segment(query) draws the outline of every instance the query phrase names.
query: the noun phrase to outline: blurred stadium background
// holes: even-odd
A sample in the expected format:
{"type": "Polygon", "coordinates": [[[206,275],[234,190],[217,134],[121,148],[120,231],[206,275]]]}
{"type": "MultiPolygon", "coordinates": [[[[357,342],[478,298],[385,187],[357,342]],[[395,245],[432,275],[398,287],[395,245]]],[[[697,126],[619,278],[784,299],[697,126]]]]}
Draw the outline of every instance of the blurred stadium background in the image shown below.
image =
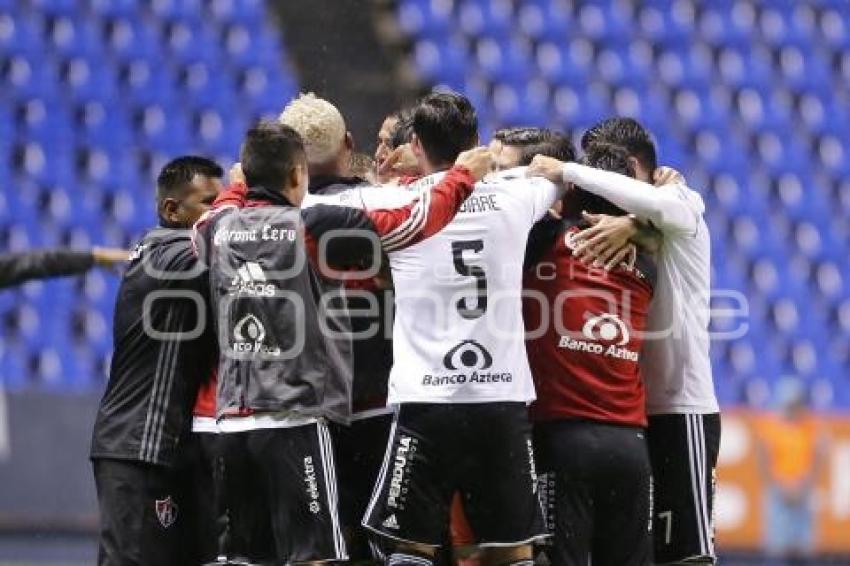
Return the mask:
{"type": "MultiPolygon", "coordinates": [[[[483,139],[506,124],[556,127],[576,135],[601,118],[616,114],[635,116],[656,134],[662,162],[679,168],[704,196],[713,237],[715,313],[713,358],[717,391],[725,411],[717,517],[719,544],[730,564],[759,559],[787,533],[797,533],[799,547],[819,556],[808,563],[838,563],[850,554],[850,148],[850,0],[389,0],[0,0],[0,251],[52,246],[131,245],[155,220],[152,180],[168,158],[193,151],[231,164],[246,126],[261,115],[276,115],[298,90],[312,90],[338,103],[361,149],[371,152],[382,116],[435,85],[456,89],[470,97],[479,111],[483,139]],[[787,416],[794,404],[807,406],[798,418],[787,416]],[[775,507],[777,492],[785,494],[786,506],[775,507]]],[[[116,276],[97,270],[81,278],[34,283],[0,293],[0,375],[6,395],[0,409],[0,563],[93,563],[96,508],[87,455],[90,427],[108,366],[116,276]]]]}

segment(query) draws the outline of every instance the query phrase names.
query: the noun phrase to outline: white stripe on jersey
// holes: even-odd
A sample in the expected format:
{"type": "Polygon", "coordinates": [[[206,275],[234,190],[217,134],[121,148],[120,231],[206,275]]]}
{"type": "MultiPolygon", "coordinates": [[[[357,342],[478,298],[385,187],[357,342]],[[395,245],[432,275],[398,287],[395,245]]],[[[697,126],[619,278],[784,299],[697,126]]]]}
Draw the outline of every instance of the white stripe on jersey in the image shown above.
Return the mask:
{"type": "Polygon", "coordinates": [[[395,230],[384,236],[381,240],[384,251],[389,252],[399,248],[403,247],[418,234],[427,221],[430,210],[431,198],[431,191],[424,191],[414,206],[410,218],[401,225],[395,230]]]}

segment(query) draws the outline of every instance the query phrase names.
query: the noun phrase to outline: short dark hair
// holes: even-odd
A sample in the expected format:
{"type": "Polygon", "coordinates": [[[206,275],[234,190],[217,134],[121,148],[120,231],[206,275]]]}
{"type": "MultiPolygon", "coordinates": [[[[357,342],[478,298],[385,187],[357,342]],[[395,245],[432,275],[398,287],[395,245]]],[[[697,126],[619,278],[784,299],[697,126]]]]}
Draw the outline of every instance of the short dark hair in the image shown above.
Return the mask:
{"type": "Polygon", "coordinates": [[[469,100],[463,95],[453,92],[434,92],[421,99],[414,110],[413,129],[421,144],[430,162],[434,165],[446,165],[452,163],[461,152],[475,146],[478,138],[478,119],[474,108],[469,100]]]}
{"type": "MultiPolygon", "coordinates": [[[[585,165],[607,171],[618,173],[633,178],[635,177],[635,170],[629,159],[629,152],[621,146],[611,143],[597,142],[589,145],[585,150],[585,156],[579,161],[585,165]]],[[[577,204],[581,210],[596,214],[606,214],[614,216],[621,216],[627,213],[609,201],[577,187],[575,187],[577,204]]]]}
{"type": "Polygon", "coordinates": [[[515,127],[499,129],[494,135],[494,139],[501,141],[506,146],[520,148],[520,158],[519,165],[525,166],[530,164],[534,156],[539,154],[555,158],[563,162],[575,161],[576,153],[572,141],[564,134],[544,128],[532,127],[515,127]]]}
{"type": "Polygon", "coordinates": [[[173,197],[190,184],[196,175],[202,175],[213,178],[222,178],[224,174],[223,168],[215,162],[207,158],[193,155],[185,155],[174,159],[167,163],[161,170],[157,178],[157,187],[156,198],[158,204],[165,198],[173,197]]]}
{"type": "Polygon", "coordinates": [[[622,117],[616,117],[601,121],[585,132],[581,140],[582,150],[586,152],[591,144],[601,142],[618,145],[626,149],[629,155],[634,157],[645,168],[652,173],[657,167],[657,161],[656,148],[649,132],[638,122],[632,118],[622,117]]]}
{"type": "Polygon", "coordinates": [[[240,155],[241,166],[248,186],[253,187],[261,186],[273,191],[277,191],[284,187],[288,176],[299,160],[306,160],[306,155],[302,138],[294,129],[276,121],[264,120],[249,129],[241,146],[240,155]]]}
{"type": "Polygon", "coordinates": [[[414,109],[404,109],[396,113],[397,122],[392,133],[388,144],[390,148],[395,149],[402,145],[412,142],[412,136],[414,132],[413,127],[414,109]]]}
{"type": "Polygon", "coordinates": [[[361,152],[352,152],[350,159],[350,174],[355,177],[364,178],[371,172],[375,171],[375,161],[372,156],[361,152]]]}

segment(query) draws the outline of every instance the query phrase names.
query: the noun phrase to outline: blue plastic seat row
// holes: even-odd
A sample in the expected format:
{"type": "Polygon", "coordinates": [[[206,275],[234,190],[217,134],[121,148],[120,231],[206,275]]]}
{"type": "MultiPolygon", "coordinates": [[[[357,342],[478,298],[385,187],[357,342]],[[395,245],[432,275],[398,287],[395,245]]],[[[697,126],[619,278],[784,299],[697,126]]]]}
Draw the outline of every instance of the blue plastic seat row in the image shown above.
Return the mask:
{"type": "MultiPolygon", "coordinates": [[[[245,129],[259,115],[275,114],[297,91],[297,82],[284,62],[286,56],[277,31],[270,27],[262,0],[156,0],[142,4],[133,0],[0,0],[0,76],[5,86],[0,99],[0,176],[13,189],[0,192],[0,243],[5,251],[46,246],[131,246],[156,220],[153,196],[155,177],[164,163],[178,154],[197,153],[221,159],[225,167],[234,158],[245,129]]],[[[119,278],[97,269],[84,276],[34,283],[0,293],[0,373],[5,387],[93,390],[102,388],[111,348],[111,319],[119,278]]]]}
{"type": "MultiPolygon", "coordinates": [[[[398,21],[414,42],[413,60],[424,80],[447,85],[465,92],[478,107],[484,135],[506,125],[544,125],[563,129],[577,140],[583,129],[612,114],[634,115],[656,134],[662,163],[678,166],[705,199],[714,255],[712,266],[714,288],[748,300],[748,332],[734,339],[716,340],[712,353],[721,402],[762,404],[783,375],[800,375],[821,408],[850,407],[850,282],[844,265],[850,250],[850,167],[845,140],[849,124],[845,101],[850,96],[849,3],[832,0],[803,3],[781,2],[649,0],[629,7],[613,0],[496,2],[481,0],[401,0],[398,21]]],[[[736,322],[716,313],[711,327],[720,332],[736,322]]]]}

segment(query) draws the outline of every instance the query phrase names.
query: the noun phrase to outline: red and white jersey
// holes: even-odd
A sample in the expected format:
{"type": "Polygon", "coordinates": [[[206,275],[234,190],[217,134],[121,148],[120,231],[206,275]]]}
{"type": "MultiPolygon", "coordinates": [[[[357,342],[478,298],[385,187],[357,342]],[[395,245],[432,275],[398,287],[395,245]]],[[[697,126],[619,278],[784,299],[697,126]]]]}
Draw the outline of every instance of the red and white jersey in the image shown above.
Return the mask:
{"type": "Polygon", "coordinates": [[[634,426],[646,426],[645,393],[639,365],[644,332],[655,280],[655,266],[642,255],[634,266],[622,264],[609,272],[588,266],[573,255],[576,226],[563,222],[554,242],[525,276],[524,320],[529,338],[527,348],[538,396],[530,411],[535,421],[577,418],[634,426]]]}
{"type": "MultiPolygon", "coordinates": [[[[535,397],[524,341],[521,300],[523,259],[529,230],[546,212],[559,195],[555,185],[541,178],[524,178],[525,168],[519,168],[492,175],[479,182],[454,219],[440,232],[428,240],[389,254],[396,295],[396,313],[393,330],[394,364],[390,376],[389,403],[465,403],[514,401],[529,402],[535,397]]],[[[444,174],[435,174],[422,179],[413,185],[414,191],[438,183],[444,174]]]]}

